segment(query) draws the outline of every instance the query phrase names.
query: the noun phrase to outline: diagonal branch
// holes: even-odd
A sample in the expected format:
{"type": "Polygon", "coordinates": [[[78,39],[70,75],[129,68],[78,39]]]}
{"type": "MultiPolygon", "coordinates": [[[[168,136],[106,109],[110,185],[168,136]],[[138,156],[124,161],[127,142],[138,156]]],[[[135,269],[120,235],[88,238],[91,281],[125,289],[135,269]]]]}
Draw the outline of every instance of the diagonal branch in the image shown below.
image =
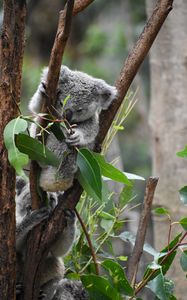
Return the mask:
{"type": "Polygon", "coordinates": [[[140,66],[144,60],[152,45],[164,22],[172,8],[173,0],[158,0],[157,3],[151,16],[148,20],[141,35],[140,36],[137,42],[125,61],[120,74],[116,81],[116,85],[119,95],[117,101],[111,104],[108,110],[102,112],[100,119],[100,131],[97,140],[98,147],[102,144],[107,132],[110,127],[115,116],[123,100],[126,95],[129,88],[140,66]]]}
{"type": "Polygon", "coordinates": [[[140,259],[143,252],[143,247],[145,240],[146,232],[150,216],[152,205],[155,190],[158,182],[158,178],[156,177],[150,177],[147,183],[146,188],[144,200],[143,204],[143,208],[141,214],[138,226],[138,229],[137,233],[134,247],[130,258],[128,264],[128,273],[129,281],[132,281],[134,285],[136,280],[136,276],[140,259]]]}

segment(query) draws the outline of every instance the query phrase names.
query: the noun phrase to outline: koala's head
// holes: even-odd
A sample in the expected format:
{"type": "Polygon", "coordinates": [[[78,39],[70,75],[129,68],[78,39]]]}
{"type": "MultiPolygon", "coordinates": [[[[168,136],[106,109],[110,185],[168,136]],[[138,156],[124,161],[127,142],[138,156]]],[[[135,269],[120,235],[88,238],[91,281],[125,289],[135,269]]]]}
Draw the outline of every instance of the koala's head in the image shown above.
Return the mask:
{"type": "Polygon", "coordinates": [[[69,95],[69,99],[68,100],[63,108],[63,111],[66,118],[70,123],[82,122],[92,117],[96,114],[100,113],[101,109],[107,109],[111,103],[117,96],[117,91],[115,87],[109,85],[103,80],[94,78],[90,76],[85,73],[77,71],[71,71],[68,67],[62,66],[61,71],[58,87],[57,96],[57,110],[59,111],[62,107],[64,99],[69,95]]]}

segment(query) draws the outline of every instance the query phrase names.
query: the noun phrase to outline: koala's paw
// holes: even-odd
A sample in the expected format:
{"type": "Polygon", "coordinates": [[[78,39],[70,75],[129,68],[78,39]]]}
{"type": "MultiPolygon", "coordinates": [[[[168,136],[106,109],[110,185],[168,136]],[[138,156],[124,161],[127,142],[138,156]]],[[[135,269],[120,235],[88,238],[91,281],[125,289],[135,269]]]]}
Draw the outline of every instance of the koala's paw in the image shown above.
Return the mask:
{"type": "Polygon", "coordinates": [[[30,220],[32,224],[32,227],[36,226],[38,224],[45,219],[49,217],[49,213],[50,213],[48,209],[46,207],[42,207],[42,208],[35,210],[32,211],[29,216],[30,220]]]}
{"type": "Polygon", "coordinates": [[[45,300],[46,298],[46,294],[41,290],[40,289],[40,293],[38,297],[38,300],[45,300]]]}
{"type": "Polygon", "coordinates": [[[68,145],[73,146],[83,145],[85,144],[84,137],[84,136],[81,130],[77,128],[75,128],[74,130],[73,128],[73,133],[68,136],[65,141],[68,145]]]}
{"type": "Polygon", "coordinates": [[[75,223],[76,219],[76,216],[74,211],[69,209],[65,209],[64,212],[66,218],[67,224],[67,225],[71,225],[75,223]]]}

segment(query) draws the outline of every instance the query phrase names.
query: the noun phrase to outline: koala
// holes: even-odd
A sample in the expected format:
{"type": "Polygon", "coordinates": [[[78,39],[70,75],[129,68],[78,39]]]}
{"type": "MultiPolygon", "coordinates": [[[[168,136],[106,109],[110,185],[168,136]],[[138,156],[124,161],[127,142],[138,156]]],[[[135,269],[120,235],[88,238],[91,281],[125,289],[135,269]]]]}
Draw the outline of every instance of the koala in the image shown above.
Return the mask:
{"type": "MultiPolygon", "coordinates": [[[[59,115],[67,120],[73,129],[71,133],[69,133],[62,128],[65,138],[63,141],[59,141],[52,132],[48,135],[46,146],[61,160],[58,168],[51,166],[43,166],[42,169],[40,179],[40,185],[43,190],[53,192],[60,191],[64,191],[71,187],[75,173],[77,172],[76,157],[76,152],[75,147],[86,147],[90,149],[93,149],[95,139],[99,130],[99,115],[102,110],[106,110],[109,106],[117,97],[117,89],[113,86],[107,84],[104,80],[95,78],[85,73],[78,71],[73,71],[65,66],[61,66],[60,75],[57,89],[56,102],[55,108],[59,115]],[[69,99],[62,109],[63,101],[69,95],[69,99]]],[[[31,99],[29,104],[29,108],[32,113],[36,114],[40,112],[44,99],[43,95],[45,94],[45,84],[47,76],[48,68],[45,68],[42,75],[40,84],[37,90],[31,99]]],[[[34,124],[30,128],[31,136],[36,137],[36,125],[34,124]]]]}
{"type": "MultiPolygon", "coordinates": [[[[41,292],[38,299],[55,300],[71,300],[78,299],[87,300],[87,294],[82,285],[79,281],[76,282],[63,279],[65,271],[64,264],[62,258],[64,256],[70,251],[75,237],[76,225],[76,220],[75,213],[70,210],[65,210],[65,213],[67,225],[58,239],[51,247],[49,254],[44,262],[43,270],[41,276],[40,282],[41,292]],[[75,298],[73,296],[77,294],[80,293],[80,297],[75,298]],[[66,293],[68,297],[65,297],[66,293]]],[[[17,300],[22,292],[22,272],[24,264],[26,247],[26,241],[29,231],[42,221],[48,217],[51,210],[53,210],[58,201],[58,194],[54,193],[48,193],[49,204],[50,208],[48,209],[44,207],[33,211],[30,210],[31,198],[29,188],[29,184],[25,182],[22,178],[18,177],[16,181],[16,243],[17,265],[17,283],[16,290],[17,300]]]]}

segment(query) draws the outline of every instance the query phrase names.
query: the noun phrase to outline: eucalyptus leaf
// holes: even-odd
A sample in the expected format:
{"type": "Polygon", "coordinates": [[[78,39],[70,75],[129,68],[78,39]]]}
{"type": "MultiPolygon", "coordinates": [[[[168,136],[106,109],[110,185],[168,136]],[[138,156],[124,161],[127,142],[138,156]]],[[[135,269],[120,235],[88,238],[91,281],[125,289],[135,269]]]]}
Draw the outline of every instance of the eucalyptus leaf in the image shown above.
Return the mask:
{"type": "Polygon", "coordinates": [[[182,226],[185,231],[187,231],[187,217],[183,218],[179,220],[179,224],[182,226]]]}
{"type": "MultiPolygon", "coordinates": [[[[134,233],[127,231],[125,231],[120,234],[121,235],[115,236],[119,238],[125,242],[130,242],[134,247],[136,237],[134,233]]],[[[144,243],[143,250],[151,255],[155,257],[158,257],[159,252],[158,252],[150,245],[148,243],[144,243]]]]}
{"type": "Polygon", "coordinates": [[[172,281],[167,279],[160,273],[158,276],[148,283],[147,287],[156,295],[158,299],[162,300],[166,300],[173,299],[171,298],[174,291],[174,285],[172,281]]]}
{"type": "Polygon", "coordinates": [[[133,196],[133,186],[124,186],[120,194],[119,199],[119,204],[120,208],[122,208],[126,205],[127,205],[130,200],[132,200],[133,196]]]}
{"type": "Polygon", "coordinates": [[[187,186],[182,187],[179,191],[180,199],[183,203],[183,204],[187,205],[187,186]]]}
{"type": "Polygon", "coordinates": [[[103,267],[108,271],[112,281],[114,287],[121,293],[125,295],[132,296],[134,295],[134,291],[129,282],[126,276],[122,267],[116,262],[112,260],[107,259],[102,263],[102,267],[103,267]]]}
{"type": "Polygon", "coordinates": [[[161,207],[157,207],[159,208],[154,209],[154,212],[161,215],[167,215],[168,216],[169,215],[169,211],[165,208],[161,207]]]}
{"type": "Polygon", "coordinates": [[[78,181],[79,179],[80,183],[84,181],[84,186],[88,186],[88,184],[100,200],[102,200],[102,181],[100,168],[97,162],[91,152],[87,149],[81,148],[83,149],[79,149],[77,157],[77,164],[79,168],[81,174],[81,178],[80,179],[78,175],[78,181]]]}
{"type": "Polygon", "coordinates": [[[25,134],[19,134],[17,135],[16,136],[16,144],[19,150],[23,153],[24,153],[28,155],[30,159],[35,160],[42,164],[55,166],[57,168],[60,162],[53,152],[51,151],[36,139],[33,138],[25,134]]]}
{"type": "Polygon", "coordinates": [[[63,132],[61,128],[61,125],[59,123],[55,123],[55,121],[52,126],[51,125],[50,130],[60,142],[64,140],[65,138],[63,132]]]}
{"type": "Polygon", "coordinates": [[[94,275],[82,275],[81,278],[81,280],[84,286],[87,290],[89,294],[90,298],[90,300],[115,300],[122,300],[122,299],[118,291],[113,287],[111,285],[107,279],[103,277],[94,275]]]}
{"type": "Polygon", "coordinates": [[[5,145],[8,151],[8,159],[10,163],[15,169],[17,174],[21,176],[27,180],[27,178],[23,170],[24,166],[28,165],[29,159],[28,155],[24,154],[25,153],[20,152],[16,145],[15,140],[15,135],[25,131],[26,130],[28,125],[26,121],[18,117],[18,118],[11,120],[6,126],[4,130],[4,139],[5,145]]]}
{"type": "Polygon", "coordinates": [[[125,174],[116,168],[111,164],[105,161],[105,159],[103,155],[96,153],[92,153],[94,157],[97,161],[100,167],[102,175],[111,179],[115,181],[123,183],[127,185],[131,185],[131,182],[130,182],[125,174]]]}
{"type": "Polygon", "coordinates": [[[180,264],[184,272],[187,272],[187,251],[183,251],[180,259],[180,264]]]}

